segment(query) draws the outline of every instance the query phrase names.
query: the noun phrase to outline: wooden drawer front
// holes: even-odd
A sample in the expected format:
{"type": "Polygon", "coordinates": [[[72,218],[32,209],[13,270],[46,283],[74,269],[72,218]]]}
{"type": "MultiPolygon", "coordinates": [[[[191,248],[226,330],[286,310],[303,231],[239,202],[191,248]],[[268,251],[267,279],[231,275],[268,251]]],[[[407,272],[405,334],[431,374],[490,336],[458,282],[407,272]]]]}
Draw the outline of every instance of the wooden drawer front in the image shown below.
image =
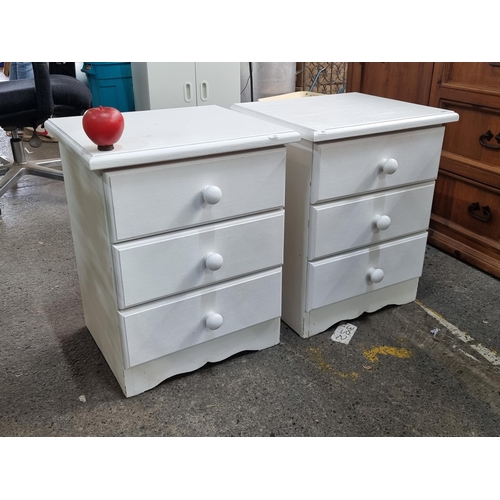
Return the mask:
{"type": "Polygon", "coordinates": [[[433,128],[373,136],[350,140],[314,144],[313,167],[311,187],[311,203],[342,197],[353,194],[359,194],[435,179],[437,175],[444,131],[444,127],[433,127],[433,128]],[[385,159],[395,159],[397,163],[397,170],[390,174],[381,171],[381,165],[385,159]]]}
{"type": "Polygon", "coordinates": [[[434,188],[434,180],[421,185],[389,191],[385,191],[375,195],[369,195],[341,200],[336,202],[313,206],[310,210],[310,229],[308,259],[315,259],[348,250],[377,243],[402,236],[423,231],[428,229],[434,188]],[[377,221],[380,227],[376,226],[377,221]]]}
{"type": "Polygon", "coordinates": [[[124,349],[124,357],[125,369],[189,347],[226,335],[280,316],[281,310],[281,268],[209,287],[169,299],[138,307],[119,313],[124,349]],[[222,316],[222,324],[214,331],[207,326],[207,318],[212,312],[222,316]]]}
{"type": "Polygon", "coordinates": [[[447,69],[444,74],[444,78],[441,84],[444,87],[449,87],[467,91],[475,91],[479,90],[489,92],[496,94],[500,94],[500,63],[493,63],[494,65],[484,62],[469,62],[465,63],[447,63],[447,69]]]}
{"type": "Polygon", "coordinates": [[[495,243],[497,247],[500,242],[500,190],[488,187],[472,181],[442,172],[436,182],[436,195],[432,209],[433,214],[437,215],[450,222],[457,225],[456,230],[460,227],[480,237],[487,238],[491,243],[495,243]]]}
{"type": "Polygon", "coordinates": [[[248,217],[229,222],[219,223],[131,242],[113,245],[113,250],[119,307],[123,308],[185,291],[220,281],[280,265],[283,261],[283,209],[267,214],[248,217]],[[216,270],[208,270],[205,259],[210,254],[219,254],[223,260],[222,266],[216,270]]]}
{"type": "Polygon", "coordinates": [[[306,311],[308,311],[366,293],[420,276],[422,271],[427,236],[426,232],[421,234],[370,247],[365,249],[314,262],[308,262],[307,281],[306,311]],[[382,281],[375,283],[368,279],[369,272],[373,269],[383,271],[384,275],[382,281]]]}
{"type": "Polygon", "coordinates": [[[285,157],[285,147],[277,149],[191,161],[179,162],[163,165],[111,171],[104,174],[110,226],[113,242],[145,236],[280,207],[284,205],[285,157]],[[215,186],[220,189],[222,195],[219,202],[211,204],[205,201],[202,192],[206,186],[215,186]]]}
{"type": "Polygon", "coordinates": [[[500,167],[500,112],[498,109],[482,107],[450,101],[441,101],[441,106],[446,109],[454,111],[460,114],[460,120],[455,123],[447,125],[447,131],[443,146],[443,151],[448,151],[456,155],[463,156],[466,160],[469,159],[493,166],[500,167]]]}

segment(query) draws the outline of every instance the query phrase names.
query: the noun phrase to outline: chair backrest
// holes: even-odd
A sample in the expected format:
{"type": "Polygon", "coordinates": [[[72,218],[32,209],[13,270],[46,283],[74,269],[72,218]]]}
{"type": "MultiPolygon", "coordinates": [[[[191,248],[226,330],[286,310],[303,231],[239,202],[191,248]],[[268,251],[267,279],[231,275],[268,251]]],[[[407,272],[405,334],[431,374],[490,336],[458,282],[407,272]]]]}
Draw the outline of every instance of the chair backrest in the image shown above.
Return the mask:
{"type": "Polygon", "coordinates": [[[50,79],[54,108],[53,117],[76,116],[81,115],[92,106],[92,95],[90,89],[83,83],[76,78],[68,75],[56,74],[51,74],[50,79]]]}
{"type": "Polygon", "coordinates": [[[36,125],[40,125],[42,123],[52,115],[54,110],[54,105],[51,87],[49,69],[47,62],[32,62],[35,83],[37,110],[37,121],[36,125]]]}
{"type": "Polygon", "coordinates": [[[16,128],[31,127],[35,128],[41,124],[53,114],[54,105],[48,67],[47,63],[33,63],[33,68],[34,78],[23,79],[4,82],[0,83],[0,127],[6,130],[15,130],[16,128]]]}

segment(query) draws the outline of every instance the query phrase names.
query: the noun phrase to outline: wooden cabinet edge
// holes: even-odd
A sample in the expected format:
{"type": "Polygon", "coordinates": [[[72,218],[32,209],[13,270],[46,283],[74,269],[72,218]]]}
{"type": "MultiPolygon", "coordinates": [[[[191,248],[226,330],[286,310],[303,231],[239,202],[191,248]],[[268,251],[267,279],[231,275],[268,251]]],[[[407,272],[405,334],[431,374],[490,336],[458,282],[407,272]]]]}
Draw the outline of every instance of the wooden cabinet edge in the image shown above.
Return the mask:
{"type": "Polygon", "coordinates": [[[456,239],[456,235],[450,236],[433,227],[429,231],[429,237],[428,241],[430,245],[439,249],[453,256],[466,263],[474,266],[495,277],[500,278],[500,261],[489,255],[484,253],[483,249],[480,251],[465,243],[456,239]]]}

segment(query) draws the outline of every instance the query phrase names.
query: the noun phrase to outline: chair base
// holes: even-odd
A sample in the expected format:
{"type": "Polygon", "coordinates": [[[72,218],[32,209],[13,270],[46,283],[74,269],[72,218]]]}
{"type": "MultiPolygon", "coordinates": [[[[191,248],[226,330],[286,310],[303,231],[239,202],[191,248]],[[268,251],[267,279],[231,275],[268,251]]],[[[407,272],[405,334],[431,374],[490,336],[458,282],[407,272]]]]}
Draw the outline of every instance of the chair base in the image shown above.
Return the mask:
{"type": "Polygon", "coordinates": [[[61,166],[61,159],[52,159],[35,162],[36,161],[29,161],[22,163],[11,162],[10,161],[0,156],[0,174],[4,174],[0,179],[0,197],[11,188],[16,185],[22,176],[27,175],[32,175],[59,180],[64,180],[62,171],[51,167],[61,166]]]}

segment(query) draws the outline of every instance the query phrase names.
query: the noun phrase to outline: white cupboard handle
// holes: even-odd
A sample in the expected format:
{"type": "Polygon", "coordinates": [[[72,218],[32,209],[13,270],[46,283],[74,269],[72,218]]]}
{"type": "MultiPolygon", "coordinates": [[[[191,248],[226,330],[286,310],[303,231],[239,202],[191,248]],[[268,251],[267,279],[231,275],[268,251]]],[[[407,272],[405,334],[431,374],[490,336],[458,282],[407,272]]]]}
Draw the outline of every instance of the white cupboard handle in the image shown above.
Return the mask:
{"type": "Polygon", "coordinates": [[[206,102],[209,98],[209,91],[208,82],[205,80],[204,79],[201,83],[200,88],[200,96],[202,101],[206,102]]]}
{"type": "Polygon", "coordinates": [[[374,218],[374,223],[376,227],[380,230],[384,230],[390,227],[391,221],[390,217],[386,215],[382,215],[382,216],[379,215],[374,218]]]}
{"type": "Polygon", "coordinates": [[[209,312],[205,317],[205,324],[208,329],[212,330],[216,330],[221,327],[222,323],[223,323],[223,319],[222,315],[219,314],[214,312],[209,312]]]}
{"type": "Polygon", "coordinates": [[[380,168],[384,173],[388,174],[392,174],[397,171],[398,166],[398,162],[396,159],[392,158],[388,158],[383,160],[380,166],[380,168]]]}
{"type": "Polygon", "coordinates": [[[204,259],[205,265],[209,270],[214,271],[215,271],[221,268],[223,264],[223,258],[220,254],[211,252],[206,255],[204,259]]]}
{"type": "Polygon", "coordinates": [[[368,277],[370,281],[374,283],[378,283],[382,281],[384,277],[384,271],[381,269],[370,268],[368,271],[368,277]]]}
{"type": "Polygon", "coordinates": [[[202,193],[203,198],[205,202],[211,205],[215,205],[216,204],[221,200],[222,196],[222,192],[220,188],[216,186],[212,185],[211,186],[207,186],[203,188],[202,193]]]}
{"type": "Polygon", "coordinates": [[[190,103],[192,100],[192,86],[191,82],[187,81],[186,81],[184,85],[184,98],[185,102],[190,103]]]}

